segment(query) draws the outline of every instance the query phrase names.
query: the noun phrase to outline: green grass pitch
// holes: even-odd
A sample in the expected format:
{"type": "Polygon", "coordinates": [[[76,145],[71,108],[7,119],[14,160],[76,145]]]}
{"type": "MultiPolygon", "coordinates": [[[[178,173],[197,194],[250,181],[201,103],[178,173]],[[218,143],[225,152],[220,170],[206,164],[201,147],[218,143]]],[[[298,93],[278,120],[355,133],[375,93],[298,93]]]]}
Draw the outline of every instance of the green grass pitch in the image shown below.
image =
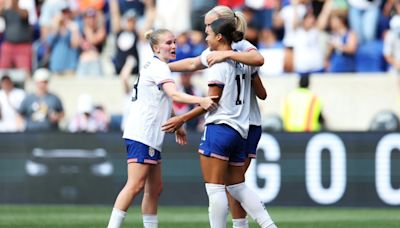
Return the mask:
{"type": "MultiPolygon", "coordinates": [[[[339,208],[277,207],[270,207],[269,212],[280,228],[370,228],[390,228],[400,227],[400,208],[339,208]]],[[[49,205],[0,205],[0,228],[54,228],[67,227],[78,228],[97,228],[106,227],[112,206],[101,206],[49,205]]],[[[159,228],[208,228],[208,222],[207,207],[167,207],[163,206],[159,208],[159,228]]],[[[142,227],[139,207],[133,207],[129,211],[123,227],[142,227]]],[[[250,227],[258,227],[250,218],[250,227]]],[[[227,227],[232,227],[230,221],[227,227]]]]}

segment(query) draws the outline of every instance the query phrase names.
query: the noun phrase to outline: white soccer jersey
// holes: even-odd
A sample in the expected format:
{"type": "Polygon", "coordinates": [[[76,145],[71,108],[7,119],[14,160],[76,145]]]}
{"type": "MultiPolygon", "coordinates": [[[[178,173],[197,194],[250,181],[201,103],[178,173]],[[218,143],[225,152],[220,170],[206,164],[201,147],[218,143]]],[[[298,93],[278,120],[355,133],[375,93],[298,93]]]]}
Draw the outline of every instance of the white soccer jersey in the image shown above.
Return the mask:
{"type": "Polygon", "coordinates": [[[166,82],[175,82],[172,78],[171,72],[167,64],[155,57],[154,57],[144,65],[140,73],[140,79],[138,85],[137,90],[133,89],[133,98],[137,92],[136,100],[131,103],[128,117],[126,121],[123,138],[138,141],[155,149],[161,151],[162,146],[165,133],[161,129],[161,125],[166,122],[171,115],[172,105],[172,101],[162,89],[162,84],[166,82]]]}
{"type": "Polygon", "coordinates": [[[251,125],[261,126],[261,114],[257,99],[254,89],[251,90],[250,105],[249,123],[251,125]]]}
{"type": "MultiPolygon", "coordinates": [[[[261,115],[256,96],[253,90],[252,90],[251,94],[250,113],[250,117],[249,115],[250,121],[250,125],[254,125],[261,126],[261,115]]],[[[233,50],[236,50],[240,52],[246,52],[252,50],[257,50],[257,48],[247,40],[243,40],[234,43],[233,42],[231,46],[233,50]]],[[[210,52],[211,52],[209,48],[205,49],[200,56],[201,62],[204,66],[208,67],[207,57],[210,52]]],[[[258,66],[257,68],[253,68],[253,71],[257,70],[258,72],[258,66]]]]}
{"type": "Polygon", "coordinates": [[[208,85],[214,85],[223,86],[223,91],[219,102],[219,106],[217,110],[213,112],[208,112],[205,117],[206,124],[212,123],[219,124],[226,124],[238,131],[243,138],[247,138],[249,126],[250,100],[251,84],[251,74],[255,71],[252,67],[229,60],[225,62],[215,64],[209,68],[208,81],[208,85]]]}

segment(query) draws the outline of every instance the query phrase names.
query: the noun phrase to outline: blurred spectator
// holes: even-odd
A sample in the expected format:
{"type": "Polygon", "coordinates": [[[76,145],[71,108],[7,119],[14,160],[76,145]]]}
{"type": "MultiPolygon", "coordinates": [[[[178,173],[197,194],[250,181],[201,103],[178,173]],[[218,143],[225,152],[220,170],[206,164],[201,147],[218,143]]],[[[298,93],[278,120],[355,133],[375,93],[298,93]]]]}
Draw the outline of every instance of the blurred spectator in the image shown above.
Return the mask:
{"type": "MultiPolygon", "coordinates": [[[[126,118],[128,117],[130,109],[130,104],[132,101],[132,93],[133,89],[137,90],[135,89],[137,88],[131,88],[136,86],[137,85],[131,86],[129,78],[130,78],[132,71],[132,70],[135,66],[135,60],[133,56],[128,56],[122,69],[120,73],[120,77],[125,95],[123,105],[123,111],[122,118],[120,126],[121,126],[121,130],[123,131],[125,127],[126,118]]],[[[135,82],[138,83],[138,81],[135,82]]]]}
{"type": "Polygon", "coordinates": [[[257,45],[259,36],[259,28],[256,27],[256,25],[255,10],[246,6],[244,6],[241,10],[245,18],[247,23],[247,27],[245,35],[245,39],[247,40],[255,46],[257,45]]]}
{"type": "Polygon", "coordinates": [[[236,10],[244,6],[245,4],[244,5],[245,0],[218,0],[217,3],[219,5],[224,5],[229,7],[230,8],[234,10],[236,10]]]}
{"type": "MultiPolygon", "coordinates": [[[[180,76],[180,85],[178,85],[178,90],[187,94],[197,96],[204,96],[204,93],[199,89],[194,86],[191,81],[193,73],[186,72],[188,73],[182,73],[180,76]]],[[[204,130],[204,116],[200,116],[185,123],[186,129],[190,131],[194,131],[201,132],[204,130]]],[[[190,111],[191,110],[196,106],[192,104],[186,104],[177,102],[173,102],[173,109],[176,115],[181,115],[190,111]]]]}
{"type": "Polygon", "coordinates": [[[263,29],[271,29],[273,25],[273,16],[276,10],[278,10],[280,6],[280,0],[245,0],[245,5],[250,8],[254,9],[254,19],[255,27],[260,30],[263,29]]]}
{"type": "Polygon", "coordinates": [[[308,10],[303,20],[299,22],[295,19],[294,23],[296,27],[295,26],[294,34],[296,38],[293,44],[293,49],[294,71],[301,75],[305,75],[315,73],[320,73],[324,71],[324,57],[325,53],[322,47],[323,40],[323,36],[322,32],[319,27],[317,27],[316,19],[312,10],[308,10]]]}
{"type": "Polygon", "coordinates": [[[24,9],[28,11],[28,20],[30,25],[34,26],[37,22],[38,19],[36,9],[36,4],[35,0],[21,0],[23,1],[19,1],[18,4],[19,8],[24,9]]]}
{"type": "Polygon", "coordinates": [[[120,14],[120,9],[117,0],[111,0],[110,5],[111,18],[112,26],[112,30],[116,36],[116,55],[114,59],[115,69],[117,74],[120,74],[123,67],[126,61],[128,56],[132,56],[134,59],[134,66],[132,69],[132,74],[138,74],[139,71],[140,61],[138,49],[138,44],[140,40],[144,40],[144,31],[152,27],[155,15],[155,9],[152,0],[145,1],[146,5],[146,21],[142,29],[140,31],[137,27],[137,15],[133,9],[127,10],[121,18],[120,14]]]}
{"type": "Polygon", "coordinates": [[[395,5],[396,10],[397,14],[393,16],[390,22],[390,29],[387,33],[384,39],[384,48],[383,50],[384,56],[386,60],[390,65],[391,66],[391,70],[398,75],[400,75],[400,1],[397,1],[395,5]]]}
{"type": "Polygon", "coordinates": [[[88,12],[87,11],[92,9],[98,11],[102,11],[105,5],[105,0],[80,0],[78,1],[79,7],[79,11],[82,13],[88,12]]]}
{"type": "Polygon", "coordinates": [[[79,52],[78,48],[80,44],[80,37],[78,24],[72,19],[72,13],[68,6],[65,7],[67,8],[63,8],[59,15],[56,16],[53,21],[53,25],[50,31],[45,43],[48,47],[48,51],[47,55],[49,55],[48,59],[49,63],[48,66],[51,71],[59,74],[70,73],[74,73],[76,69],[78,64],[79,52]]]}
{"type": "Polygon", "coordinates": [[[360,44],[362,43],[375,40],[378,26],[378,22],[380,15],[380,7],[382,0],[348,0],[349,6],[349,11],[348,15],[349,15],[350,26],[352,30],[356,32],[360,44]]]}
{"type": "Polygon", "coordinates": [[[265,61],[263,65],[260,67],[259,71],[260,75],[280,75],[284,73],[284,47],[282,42],[278,41],[276,35],[275,30],[269,29],[263,29],[260,34],[259,42],[257,46],[258,46],[260,54],[268,61],[265,61]]]}
{"type": "Polygon", "coordinates": [[[30,73],[32,64],[32,48],[33,32],[32,27],[29,23],[29,15],[27,10],[20,8],[18,4],[19,0],[10,0],[6,1],[0,1],[0,13],[4,18],[6,25],[3,38],[4,40],[1,47],[0,56],[1,56],[0,63],[0,68],[14,68],[23,69],[30,73]]]}
{"type": "Polygon", "coordinates": [[[23,121],[21,117],[18,113],[18,110],[21,104],[21,103],[25,96],[25,92],[21,89],[15,88],[13,83],[11,79],[8,75],[5,75],[1,78],[0,83],[0,132],[15,132],[23,130],[23,121]]]}
{"type": "Polygon", "coordinates": [[[89,133],[102,132],[106,132],[108,129],[108,125],[109,121],[106,112],[102,106],[93,106],[92,96],[85,94],[81,94],[78,99],[77,105],[78,111],[71,119],[68,126],[68,130],[71,132],[85,132],[89,133]]]}
{"type": "Polygon", "coordinates": [[[35,70],[33,77],[34,81],[36,85],[36,91],[33,93],[27,95],[22,102],[20,107],[19,112],[25,119],[25,131],[52,131],[60,129],[58,125],[60,121],[64,116],[64,111],[62,103],[58,96],[48,91],[48,83],[50,79],[50,73],[47,69],[42,68],[35,70]]]}
{"type": "Polygon", "coordinates": [[[106,39],[106,34],[105,21],[104,16],[102,12],[94,9],[88,9],[84,14],[83,22],[83,26],[81,32],[81,36],[80,47],[81,51],[80,55],[77,69],[76,74],[79,76],[102,76],[103,72],[101,60],[100,56],[106,39]]]}
{"type": "Polygon", "coordinates": [[[156,0],[156,9],[157,15],[155,18],[155,28],[165,28],[171,30],[175,34],[179,34],[186,31],[190,30],[190,0],[156,0]]]}
{"type": "Polygon", "coordinates": [[[328,72],[355,72],[355,54],[357,50],[358,41],[356,33],[349,29],[347,21],[347,17],[341,13],[337,12],[338,13],[331,13],[329,22],[330,26],[330,40],[328,45],[327,58],[326,63],[328,72]]]}
{"type": "Polygon", "coordinates": [[[206,44],[202,41],[204,40],[203,33],[198,31],[190,31],[179,34],[176,39],[176,61],[187,58],[198,56],[206,49],[206,44]]]}
{"type": "Polygon", "coordinates": [[[288,94],[284,100],[283,111],[282,115],[283,117],[284,130],[290,132],[313,132],[321,130],[324,125],[324,119],[322,115],[322,103],[320,98],[309,89],[309,75],[304,76],[300,77],[299,84],[299,88],[296,89],[288,94]]]}
{"type": "Polygon", "coordinates": [[[284,25],[284,32],[283,43],[285,47],[285,57],[284,68],[286,72],[293,72],[293,46],[296,38],[294,32],[295,28],[293,22],[296,19],[300,24],[305,15],[307,10],[306,6],[307,0],[291,0],[290,4],[283,7],[274,19],[275,21],[275,25],[280,26],[284,25]]]}
{"type": "Polygon", "coordinates": [[[55,18],[60,14],[62,10],[68,8],[71,10],[73,16],[77,11],[78,9],[77,0],[44,0],[44,2],[41,7],[40,11],[39,22],[41,38],[42,40],[46,40],[49,33],[51,31],[54,24],[54,18],[55,18]]]}

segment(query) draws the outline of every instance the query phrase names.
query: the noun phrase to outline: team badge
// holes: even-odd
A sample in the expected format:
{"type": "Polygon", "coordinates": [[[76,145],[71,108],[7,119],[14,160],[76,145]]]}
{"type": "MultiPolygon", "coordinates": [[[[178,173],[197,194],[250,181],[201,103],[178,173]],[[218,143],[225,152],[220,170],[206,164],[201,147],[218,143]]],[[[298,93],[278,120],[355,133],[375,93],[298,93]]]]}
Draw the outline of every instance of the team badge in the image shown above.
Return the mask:
{"type": "Polygon", "coordinates": [[[150,157],[153,157],[155,154],[155,149],[154,149],[150,147],[149,146],[149,151],[148,152],[150,157]]]}

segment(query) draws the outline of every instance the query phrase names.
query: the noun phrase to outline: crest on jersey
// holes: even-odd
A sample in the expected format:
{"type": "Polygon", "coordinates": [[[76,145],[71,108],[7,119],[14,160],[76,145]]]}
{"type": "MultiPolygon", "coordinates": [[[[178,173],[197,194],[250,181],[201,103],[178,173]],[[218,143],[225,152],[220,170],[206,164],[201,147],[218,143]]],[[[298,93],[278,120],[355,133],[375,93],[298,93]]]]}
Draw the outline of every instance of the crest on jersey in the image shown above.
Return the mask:
{"type": "Polygon", "coordinates": [[[153,157],[155,154],[155,149],[150,147],[149,146],[149,150],[148,153],[150,157],[153,157]]]}

